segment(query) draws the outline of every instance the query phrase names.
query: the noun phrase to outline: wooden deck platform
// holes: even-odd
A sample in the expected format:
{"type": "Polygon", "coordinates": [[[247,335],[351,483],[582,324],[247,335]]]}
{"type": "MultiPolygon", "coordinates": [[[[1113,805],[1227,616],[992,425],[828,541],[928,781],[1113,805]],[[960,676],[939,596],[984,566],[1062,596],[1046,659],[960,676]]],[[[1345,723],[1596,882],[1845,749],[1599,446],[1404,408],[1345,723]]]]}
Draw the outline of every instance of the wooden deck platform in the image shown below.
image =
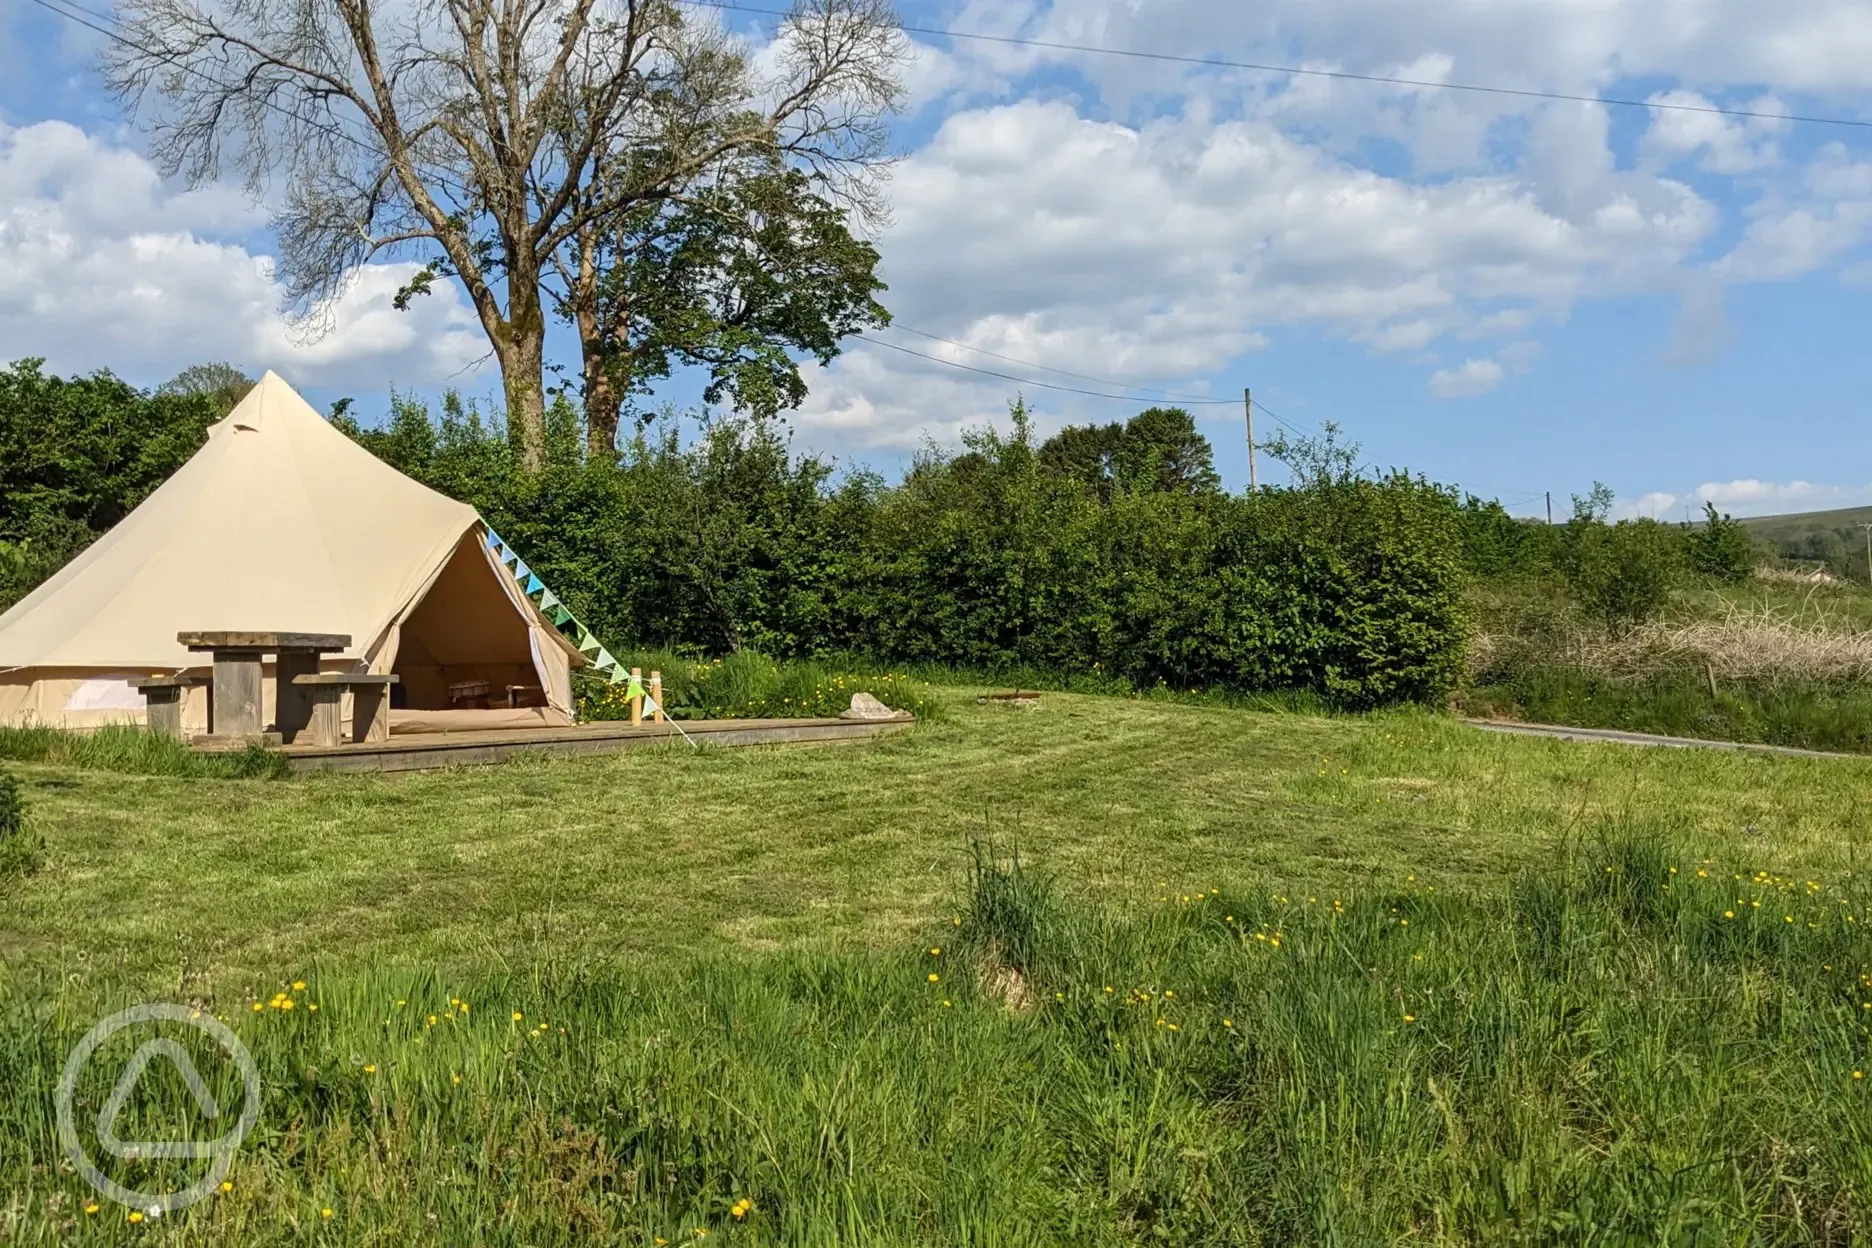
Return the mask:
{"type": "MultiPolygon", "coordinates": [[[[634,728],[627,723],[599,722],[564,728],[393,735],[387,741],[324,747],[293,745],[281,748],[293,773],[320,771],[403,771],[498,763],[524,753],[569,757],[609,754],[628,749],[683,741],[674,725],[645,724],[634,728]]],[[[694,742],[717,747],[777,744],[817,745],[854,744],[905,731],[917,722],[907,714],[889,720],[802,719],[685,721],[681,728],[694,742]]]]}

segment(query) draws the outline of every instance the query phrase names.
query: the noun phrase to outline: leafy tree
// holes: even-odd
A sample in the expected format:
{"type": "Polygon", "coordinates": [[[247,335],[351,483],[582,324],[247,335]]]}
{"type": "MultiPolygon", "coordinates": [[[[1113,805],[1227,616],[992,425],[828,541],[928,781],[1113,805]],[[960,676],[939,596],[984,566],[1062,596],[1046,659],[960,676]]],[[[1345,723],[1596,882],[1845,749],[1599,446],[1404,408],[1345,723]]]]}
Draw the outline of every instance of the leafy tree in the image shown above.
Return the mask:
{"type": "Polygon", "coordinates": [[[202,394],[146,394],[106,372],[69,380],[44,375],[40,360],[24,360],[0,372],[0,541],[8,548],[0,563],[0,605],[10,605],[126,515],[202,445],[207,427],[222,415],[212,397],[202,394]]]}
{"type": "Polygon", "coordinates": [[[1693,531],[1689,539],[1689,558],[1692,566],[1698,573],[1729,583],[1743,583],[1752,577],[1756,560],[1754,544],[1745,526],[1724,514],[1719,514],[1712,502],[1706,502],[1704,523],[1701,528],[1693,531]]]}
{"type": "Polygon", "coordinates": [[[1302,489],[1314,489],[1347,484],[1359,479],[1360,443],[1342,441],[1342,430],[1335,422],[1326,421],[1317,436],[1293,434],[1284,429],[1266,444],[1265,450],[1270,457],[1287,466],[1295,486],[1302,489]]]}
{"type": "Polygon", "coordinates": [[[781,167],[706,190],[690,202],[649,204],[618,217],[608,229],[594,231],[590,247],[581,239],[581,272],[564,271],[566,297],[559,306],[580,334],[589,454],[596,460],[614,455],[622,405],[685,365],[707,370],[706,403],[727,403],[761,418],[798,406],[807,394],[796,357],[808,354],[824,365],[837,356],[841,337],[890,322],[878,300],[877,250],[851,233],[844,210],[813,190],[804,173],[781,167]]]}
{"type": "MultiPolygon", "coordinates": [[[[710,191],[783,167],[806,171],[820,191],[874,216],[905,44],[886,0],[802,0],[781,22],[771,51],[756,61],[722,25],[672,0],[445,1],[419,13],[383,0],[241,0],[125,0],[116,10],[119,37],[102,46],[106,81],[123,104],[147,108],[157,166],[196,185],[218,179],[230,164],[257,187],[278,173],[286,182],[278,216],[279,272],[293,308],[316,311],[368,260],[398,253],[428,262],[395,301],[401,307],[443,279],[461,283],[502,371],[509,428],[524,472],[545,466],[547,403],[544,369],[550,286],[561,272],[587,274],[614,222],[650,205],[705,202],[710,191]]],[[[557,292],[572,309],[595,296],[594,282],[557,292]]]]}
{"type": "Polygon", "coordinates": [[[1038,460],[1042,467],[1053,474],[1077,480],[1094,491],[1102,503],[1110,501],[1121,471],[1126,433],[1124,424],[1114,422],[1103,425],[1067,425],[1039,447],[1038,460]]]}
{"type": "Polygon", "coordinates": [[[1150,408],[1121,424],[1066,426],[1038,448],[1038,463],[1052,474],[1072,478],[1091,488],[1101,501],[1110,502],[1115,491],[1178,493],[1209,493],[1219,489],[1219,478],[1213,467],[1213,449],[1188,412],[1177,408],[1150,408]]]}
{"type": "Polygon", "coordinates": [[[1221,483],[1213,465],[1213,451],[1208,439],[1197,430],[1193,417],[1185,409],[1152,407],[1128,420],[1117,454],[1119,479],[1127,488],[1149,492],[1180,493],[1215,492],[1221,483]]]}
{"type": "Polygon", "coordinates": [[[211,362],[188,367],[157,388],[156,394],[167,396],[201,396],[208,399],[220,416],[226,416],[245,396],[256,382],[226,362],[211,362]]]}

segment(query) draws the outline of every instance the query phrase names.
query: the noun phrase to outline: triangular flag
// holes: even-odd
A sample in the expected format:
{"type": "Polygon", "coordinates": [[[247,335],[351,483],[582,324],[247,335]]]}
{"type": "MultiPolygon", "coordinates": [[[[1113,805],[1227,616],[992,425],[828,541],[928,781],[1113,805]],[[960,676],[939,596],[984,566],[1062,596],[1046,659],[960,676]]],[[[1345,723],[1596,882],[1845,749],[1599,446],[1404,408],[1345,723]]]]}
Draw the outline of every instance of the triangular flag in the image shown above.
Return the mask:
{"type": "Polygon", "coordinates": [[[523,580],[532,575],[531,569],[526,564],[523,560],[517,560],[513,570],[513,574],[517,580],[523,580]]]}
{"type": "Polygon", "coordinates": [[[646,692],[644,695],[643,710],[644,715],[654,715],[663,709],[651,693],[646,692]]]}
{"type": "Polygon", "coordinates": [[[596,637],[591,634],[584,626],[580,624],[577,642],[577,648],[582,652],[596,652],[602,649],[601,645],[596,637]]]}
{"type": "Polygon", "coordinates": [[[620,667],[615,667],[611,670],[610,683],[613,685],[624,683],[628,678],[626,670],[620,667]]]}
{"type": "Polygon", "coordinates": [[[617,661],[609,652],[601,647],[593,661],[595,667],[599,670],[607,670],[616,665],[617,661]]]}
{"type": "Polygon", "coordinates": [[[490,549],[498,549],[502,548],[504,544],[497,534],[490,527],[487,532],[488,545],[490,549]]]}
{"type": "Polygon", "coordinates": [[[562,604],[556,604],[553,610],[553,621],[555,625],[562,628],[569,623],[574,623],[572,615],[562,604]]]}
{"type": "Polygon", "coordinates": [[[639,673],[633,673],[628,676],[628,687],[626,691],[627,698],[648,697],[639,673]]]}
{"type": "Polygon", "coordinates": [[[530,596],[538,593],[545,588],[543,582],[539,579],[537,575],[529,574],[527,578],[525,592],[530,596]]]}
{"type": "Polygon", "coordinates": [[[519,562],[519,555],[509,547],[502,552],[502,561],[510,567],[510,568],[519,562]]]}
{"type": "Polygon", "coordinates": [[[560,601],[550,589],[543,587],[545,591],[538,604],[541,612],[547,612],[560,605],[560,601]]]}

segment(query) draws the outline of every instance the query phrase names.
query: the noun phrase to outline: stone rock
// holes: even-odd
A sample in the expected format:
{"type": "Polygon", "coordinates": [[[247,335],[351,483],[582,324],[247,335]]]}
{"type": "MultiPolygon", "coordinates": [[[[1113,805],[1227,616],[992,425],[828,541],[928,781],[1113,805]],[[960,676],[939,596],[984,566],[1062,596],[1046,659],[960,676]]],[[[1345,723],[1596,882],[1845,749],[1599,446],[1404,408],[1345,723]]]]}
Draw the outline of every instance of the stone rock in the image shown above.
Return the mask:
{"type": "Polygon", "coordinates": [[[841,718],[859,720],[875,720],[897,718],[899,713],[888,707],[868,692],[858,692],[853,695],[849,709],[841,713],[841,718]]]}

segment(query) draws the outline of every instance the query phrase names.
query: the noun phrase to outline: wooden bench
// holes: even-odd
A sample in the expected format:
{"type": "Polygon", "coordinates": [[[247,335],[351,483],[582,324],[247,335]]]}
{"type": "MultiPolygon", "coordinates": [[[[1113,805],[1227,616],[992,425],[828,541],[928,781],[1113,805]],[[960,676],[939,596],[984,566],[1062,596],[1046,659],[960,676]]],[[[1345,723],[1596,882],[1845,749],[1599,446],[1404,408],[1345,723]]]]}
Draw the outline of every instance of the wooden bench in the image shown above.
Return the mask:
{"type": "Polygon", "coordinates": [[[211,685],[213,678],[203,675],[173,675],[130,679],[128,683],[143,693],[146,700],[146,725],[152,732],[183,740],[182,714],[185,691],[190,688],[211,685]]]}
{"type": "Polygon", "coordinates": [[[388,674],[349,673],[311,673],[292,676],[292,684],[304,691],[311,703],[310,728],[311,744],[317,747],[334,747],[343,743],[342,700],[347,689],[353,694],[352,739],[354,743],[387,741],[389,734],[389,686],[399,682],[399,676],[388,674]]]}

